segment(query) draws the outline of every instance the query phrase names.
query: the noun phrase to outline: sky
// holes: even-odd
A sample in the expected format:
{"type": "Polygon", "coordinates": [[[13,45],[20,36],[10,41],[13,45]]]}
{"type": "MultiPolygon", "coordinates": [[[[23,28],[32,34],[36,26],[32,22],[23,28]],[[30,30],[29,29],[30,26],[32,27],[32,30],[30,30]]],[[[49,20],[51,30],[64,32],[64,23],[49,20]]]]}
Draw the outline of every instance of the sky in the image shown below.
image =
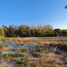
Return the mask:
{"type": "Polygon", "coordinates": [[[39,24],[44,25],[51,25],[55,28],[67,29],[67,9],[66,9],[63,7],[67,4],[67,0],[0,0],[0,26],[5,25],[7,26],[12,25],[24,25],[22,24],[27,25],[35,25],[33,26],[37,25],[41,25],[39,24]]]}

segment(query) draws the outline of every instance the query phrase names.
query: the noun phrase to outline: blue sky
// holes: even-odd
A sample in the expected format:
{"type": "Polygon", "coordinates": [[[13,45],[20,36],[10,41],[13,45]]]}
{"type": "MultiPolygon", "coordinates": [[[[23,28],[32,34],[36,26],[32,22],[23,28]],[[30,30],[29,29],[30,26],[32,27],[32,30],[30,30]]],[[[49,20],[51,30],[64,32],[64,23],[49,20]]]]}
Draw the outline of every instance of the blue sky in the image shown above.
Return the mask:
{"type": "Polygon", "coordinates": [[[53,26],[55,28],[67,28],[67,9],[64,9],[65,4],[67,4],[67,0],[0,0],[0,25],[8,25],[6,26],[14,24],[12,25],[20,25],[24,24],[29,25],[34,25],[43,24],[41,25],[45,24],[49,24],[53,26]]]}

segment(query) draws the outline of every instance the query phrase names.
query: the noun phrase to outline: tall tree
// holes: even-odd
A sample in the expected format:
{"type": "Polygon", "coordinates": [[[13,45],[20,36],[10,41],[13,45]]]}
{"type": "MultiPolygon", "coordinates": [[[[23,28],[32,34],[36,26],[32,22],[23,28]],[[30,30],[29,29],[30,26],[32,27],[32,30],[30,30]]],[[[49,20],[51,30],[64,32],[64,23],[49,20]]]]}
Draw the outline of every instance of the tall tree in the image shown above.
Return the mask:
{"type": "Polygon", "coordinates": [[[4,36],[4,30],[1,26],[0,29],[0,36],[4,36]]]}

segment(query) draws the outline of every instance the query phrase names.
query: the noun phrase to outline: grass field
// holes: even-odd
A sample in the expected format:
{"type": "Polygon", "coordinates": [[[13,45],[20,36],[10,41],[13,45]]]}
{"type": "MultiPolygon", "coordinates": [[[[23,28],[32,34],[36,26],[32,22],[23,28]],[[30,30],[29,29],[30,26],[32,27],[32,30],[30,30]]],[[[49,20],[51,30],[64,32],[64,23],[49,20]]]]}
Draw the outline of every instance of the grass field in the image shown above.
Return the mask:
{"type": "Polygon", "coordinates": [[[0,40],[1,41],[0,44],[0,67],[67,67],[67,37],[23,37],[25,38],[21,37],[23,38],[16,37],[18,38],[14,37],[13,38],[9,37],[10,38],[1,37],[0,40]],[[47,45],[48,44],[50,45],[47,45]]]}
{"type": "Polygon", "coordinates": [[[23,44],[39,44],[43,45],[44,44],[67,44],[67,37],[20,37],[22,38],[18,37],[12,37],[4,38],[6,37],[2,37],[1,36],[0,41],[13,41],[23,44]]]}

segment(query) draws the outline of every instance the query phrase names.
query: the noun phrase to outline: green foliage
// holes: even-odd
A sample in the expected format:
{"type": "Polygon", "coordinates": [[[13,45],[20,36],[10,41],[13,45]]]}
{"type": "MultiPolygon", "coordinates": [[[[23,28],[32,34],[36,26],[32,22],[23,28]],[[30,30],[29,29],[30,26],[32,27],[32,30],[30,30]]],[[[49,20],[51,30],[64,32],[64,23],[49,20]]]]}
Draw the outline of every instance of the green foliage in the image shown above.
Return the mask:
{"type": "Polygon", "coordinates": [[[19,26],[9,25],[11,26],[6,27],[8,26],[4,26],[0,27],[0,36],[11,37],[45,37],[58,36],[67,36],[67,29],[62,30],[60,29],[53,29],[53,27],[49,25],[45,25],[41,26],[42,25],[38,26],[33,26],[23,25],[19,26]]]}
{"type": "Polygon", "coordinates": [[[4,30],[1,26],[0,29],[0,36],[4,36],[4,30]]]}
{"type": "Polygon", "coordinates": [[[63,29],[65,30],[62,30],[62,34],[65,36],[67,36],[67,29],[63,29]]]}
{"type": "Polygon", "coordinates": [[[25,25],[21,25],[23,26],[19,26],[19,36],[21,37],[25,37],[30,36],[30,27],[25,25]]]}
{"type": "Polygon", "coordinates": [[[4,38],[0,39],[4,42],[6,39],[4,38]]]}

